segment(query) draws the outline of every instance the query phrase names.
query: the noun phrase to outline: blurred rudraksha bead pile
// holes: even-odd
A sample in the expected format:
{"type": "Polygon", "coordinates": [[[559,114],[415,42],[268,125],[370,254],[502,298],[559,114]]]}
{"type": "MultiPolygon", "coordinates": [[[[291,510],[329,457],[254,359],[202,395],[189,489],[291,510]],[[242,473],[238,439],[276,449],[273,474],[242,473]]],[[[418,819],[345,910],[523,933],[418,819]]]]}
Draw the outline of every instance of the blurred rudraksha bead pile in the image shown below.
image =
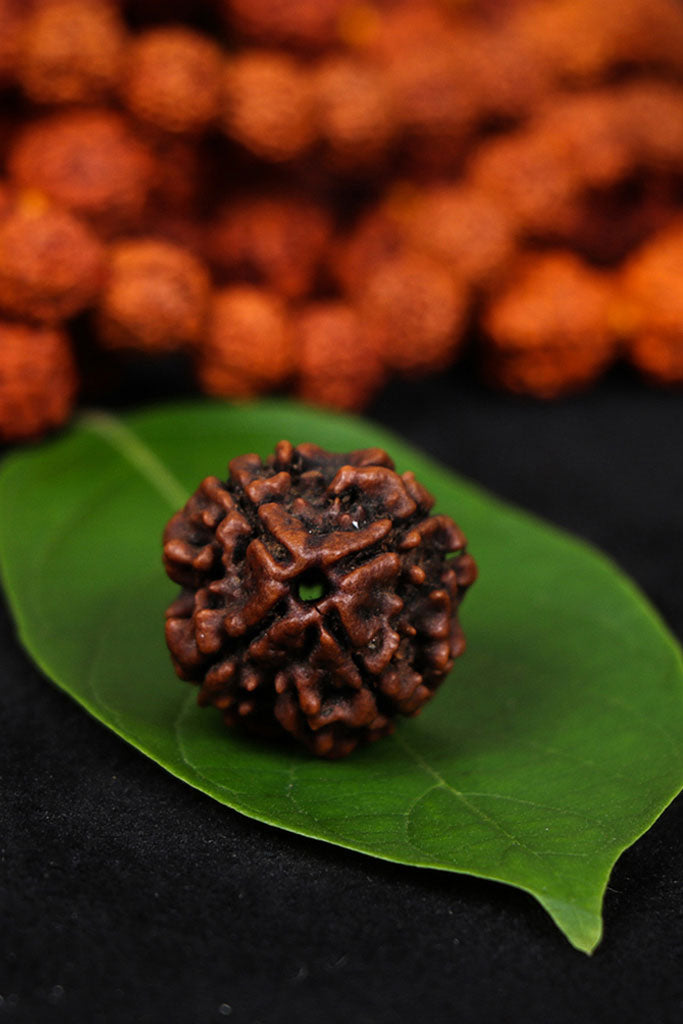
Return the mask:
{"type": "Polygon", "coordinates": [[[80,391],[89,399],[93,373],[101,394],[131,360],[183,353],[204,393],[243,398],[278,390],[337,408],[366,407],[389,376],[444,372],[469,348],[487,380],[512,392],[548,399],[588,386],[617,359],[627,360],[652,383],[683,384],[683,7],[678,0],[270,0],[222,0],[112,3],[101,0],[0,0],[0,440],[33,437],[67,419],[80,391]]]}

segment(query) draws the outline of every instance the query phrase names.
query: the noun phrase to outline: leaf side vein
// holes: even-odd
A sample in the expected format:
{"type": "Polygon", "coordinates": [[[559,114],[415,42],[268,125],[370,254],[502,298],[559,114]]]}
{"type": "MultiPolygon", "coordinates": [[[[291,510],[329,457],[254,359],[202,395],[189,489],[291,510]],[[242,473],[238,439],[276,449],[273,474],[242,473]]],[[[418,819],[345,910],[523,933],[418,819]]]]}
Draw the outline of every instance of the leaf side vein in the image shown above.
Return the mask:
{"type": "Polygon", "coordinates": [[[434,768],[401,736],[396,736],[397,741],[413,759],[419,767],[433,778],[437,784],[422,794],[422,798],[434,789],[443,788],[458,800],[475,816],[505,837],[513,845],[525,851],[541,863],[555,882],[559,884],[560,892],[563,888],[563,880],[554,867],[542,855],[506,829],[495,819],[482,810],[472,802],[459,790],[451,784],[434,768]]]}

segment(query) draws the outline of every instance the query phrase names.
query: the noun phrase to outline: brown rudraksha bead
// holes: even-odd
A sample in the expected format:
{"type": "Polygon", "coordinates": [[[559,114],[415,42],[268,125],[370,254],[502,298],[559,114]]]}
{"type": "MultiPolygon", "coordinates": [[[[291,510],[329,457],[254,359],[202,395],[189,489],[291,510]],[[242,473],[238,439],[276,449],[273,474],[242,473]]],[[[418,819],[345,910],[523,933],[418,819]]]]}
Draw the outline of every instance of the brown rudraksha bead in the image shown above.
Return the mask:
{"type": "Polygon", "coordinates": [[[209,476],[164,529],[164,561],[168,575],[184,589],[166,612],[166,638],[178,676],[200,685],[199,704],[219,707],[227,724],[265,735],[290,734],[319,756],[338,757],[348,754],[359,742],[376,739],[392,731],[395,714],[416,715],[433,694],[466,644],[456,613],[465,592],[476,576],[476,562],[465,552],[466,538],[449,516],[429,514],[434,500],[410,472],[396,474],[392,459],[380,448],[335,455],[308,443],[295,447],[283,440],[265,462],[252,453],[231,460],[227,484],[209,476]]]}

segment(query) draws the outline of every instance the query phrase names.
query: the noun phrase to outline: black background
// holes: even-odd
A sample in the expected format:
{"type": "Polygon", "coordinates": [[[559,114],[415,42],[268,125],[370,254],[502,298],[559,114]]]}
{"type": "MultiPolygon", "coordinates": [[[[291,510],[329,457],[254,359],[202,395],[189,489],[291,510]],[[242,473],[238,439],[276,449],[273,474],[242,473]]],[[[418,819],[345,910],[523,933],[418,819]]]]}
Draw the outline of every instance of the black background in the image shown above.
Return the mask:
{"type": "MultiPolygon", "coordinates": [[[[451,1022],[683,1022],[683,800],[677,799],[646,836],[620,858],[605,897],[605,940],[591,959],[573,950],[534,899],[507,887],[454,875],[392,865],[261,825],[222,807],[169,775],[101,726],[41,676],[18,647],[8,613],[0,609],[0,725],[2,901],[0,1019],[22,1022],[232,1024],[451,1022]]],[[[505,497],[598,544],[637,580],[680,639],[683,635],[683,397],[648,389],[619,369],[592,393],[548,406],[489,393],[465,369],[437,380],[391,385],[368,413],[448,465],[505,497]]]]}

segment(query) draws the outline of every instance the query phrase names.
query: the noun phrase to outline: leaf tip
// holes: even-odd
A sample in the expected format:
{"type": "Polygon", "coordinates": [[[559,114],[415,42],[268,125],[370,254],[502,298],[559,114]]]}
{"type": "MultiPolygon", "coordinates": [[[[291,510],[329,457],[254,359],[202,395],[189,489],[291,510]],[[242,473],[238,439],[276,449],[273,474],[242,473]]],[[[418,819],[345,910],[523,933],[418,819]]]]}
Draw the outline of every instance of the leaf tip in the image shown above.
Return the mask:
{"type": "Polygon", "coordinates": [[[572,946],[580,952],[590,956],[595,952],[602,938],[603,928],[601,913],[574,903],[558,899],[539,897],[539,901],[565,936],[572,946]]]}

